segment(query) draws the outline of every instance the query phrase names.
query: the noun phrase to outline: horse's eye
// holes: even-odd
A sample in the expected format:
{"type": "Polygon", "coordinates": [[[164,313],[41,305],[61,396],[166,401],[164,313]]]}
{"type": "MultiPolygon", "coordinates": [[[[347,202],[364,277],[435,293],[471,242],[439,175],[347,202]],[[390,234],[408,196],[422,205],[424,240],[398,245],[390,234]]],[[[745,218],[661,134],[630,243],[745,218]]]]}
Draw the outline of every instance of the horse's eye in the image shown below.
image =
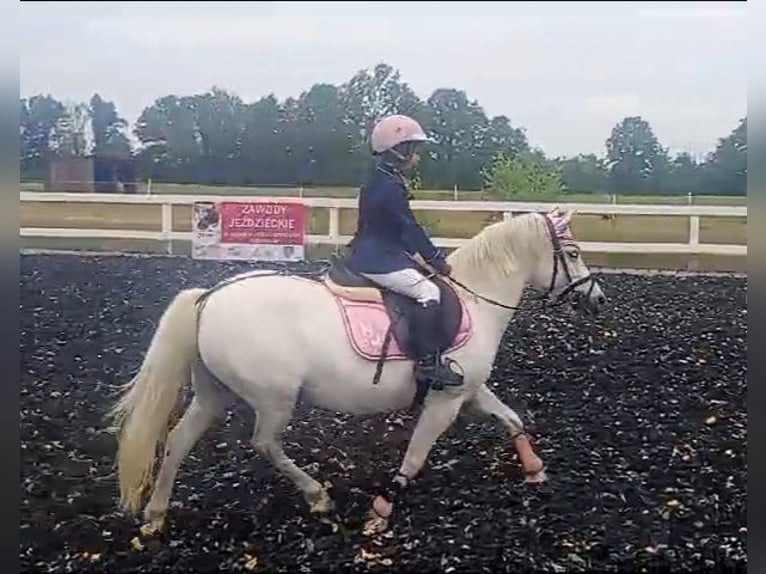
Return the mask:
{"type": "Polygon", "coordinates": [[[568,256],[572,259],[577,259],[579,256],[579,251],[575,250],[572,250],[567,252],[568,256]]]}

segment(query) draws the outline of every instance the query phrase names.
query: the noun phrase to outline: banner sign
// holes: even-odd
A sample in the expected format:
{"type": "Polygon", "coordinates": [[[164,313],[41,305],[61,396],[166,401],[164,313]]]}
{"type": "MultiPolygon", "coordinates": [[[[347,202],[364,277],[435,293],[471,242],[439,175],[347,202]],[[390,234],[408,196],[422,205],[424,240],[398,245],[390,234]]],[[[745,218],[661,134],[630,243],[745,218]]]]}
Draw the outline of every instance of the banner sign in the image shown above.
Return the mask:
{"type": "Polygon", "coordinates": [[[305,235],[307,220],[305,205],[293,202],[270,202],[248,201],[244,202],[194,202],[192,216],[192,255],[193,259],[288,261],[302,261],[305,256],[305,235]]]}

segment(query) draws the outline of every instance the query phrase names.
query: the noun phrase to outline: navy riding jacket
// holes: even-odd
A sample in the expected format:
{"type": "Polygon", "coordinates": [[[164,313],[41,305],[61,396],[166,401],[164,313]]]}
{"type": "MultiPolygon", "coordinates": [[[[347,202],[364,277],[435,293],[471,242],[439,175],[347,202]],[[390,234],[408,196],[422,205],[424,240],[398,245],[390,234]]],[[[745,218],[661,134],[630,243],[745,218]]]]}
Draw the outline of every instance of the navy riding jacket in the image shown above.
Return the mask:
{"type": "Polygon", "coordinates": [[[427,262],[438,269],[444,260],[444,256],[435,246],[415,218],[409,206],[409,191],[402,175],[393,167],[384,163],[379,163],[366,183],[361,188],[359,197],[357,231],[350,245],[350,252],[344,260],[348,269],[357,273],[383,274],[407,268],[418,268],[418,266],[408,255],[420,254],[427,262]]]}

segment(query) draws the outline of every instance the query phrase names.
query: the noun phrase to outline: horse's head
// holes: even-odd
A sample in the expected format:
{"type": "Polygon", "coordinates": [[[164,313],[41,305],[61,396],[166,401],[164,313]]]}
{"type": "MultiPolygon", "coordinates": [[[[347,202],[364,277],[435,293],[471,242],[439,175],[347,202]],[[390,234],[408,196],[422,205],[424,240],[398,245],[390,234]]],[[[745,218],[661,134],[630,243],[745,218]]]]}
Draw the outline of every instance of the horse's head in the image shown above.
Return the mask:
{"type": "Polygon", "coordinates": [[[571,218],[574,212],[561,213],[557,207],[545,214],[538,214],[545,223],[549,257],[540,257],[532,270],[530,280],[534,289],[545,291],[544,296],[550,304],[556,305],[570,301],[575,305],[582,304],[587,311],[595,313],[606,303],[606,297],[599,284],[592,276],[582,256],[580,248],[573,236],[570,227],[571,218]]]}
{"type": "Polygon", "coordinates": [[[476,289],[480,290],[483,299],[497,304],[501,307],[514,308],[515,303],[508,303],[507,295],[520,296],[525,285],[543,293],[547,303],[554,305],[570,301],[595,314],[607,299],[598,283],[591,275],[581,255],[579,246],[572,236],[570,228],[571,213],[561,214],[557,208],[545,214],[529,213],[505,219],[488,226],[450,255],[450,262],[457,277],[473,286],[469,291],[478,297],[476,289]]]}

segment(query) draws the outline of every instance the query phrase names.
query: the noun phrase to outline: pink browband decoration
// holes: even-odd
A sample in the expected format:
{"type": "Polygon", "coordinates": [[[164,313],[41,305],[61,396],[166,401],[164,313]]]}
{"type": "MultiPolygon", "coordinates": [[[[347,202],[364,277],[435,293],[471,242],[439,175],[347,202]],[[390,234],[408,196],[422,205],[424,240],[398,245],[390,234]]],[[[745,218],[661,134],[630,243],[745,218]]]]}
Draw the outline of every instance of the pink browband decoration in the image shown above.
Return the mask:
{"type": "Polygon", "coordinates": [[[571,213],[563,214],[557,208],[546,214],[546,217],[552,222],[556,235],[560,238],[572,238],[569,226],[570,226],[571,213]]]}

